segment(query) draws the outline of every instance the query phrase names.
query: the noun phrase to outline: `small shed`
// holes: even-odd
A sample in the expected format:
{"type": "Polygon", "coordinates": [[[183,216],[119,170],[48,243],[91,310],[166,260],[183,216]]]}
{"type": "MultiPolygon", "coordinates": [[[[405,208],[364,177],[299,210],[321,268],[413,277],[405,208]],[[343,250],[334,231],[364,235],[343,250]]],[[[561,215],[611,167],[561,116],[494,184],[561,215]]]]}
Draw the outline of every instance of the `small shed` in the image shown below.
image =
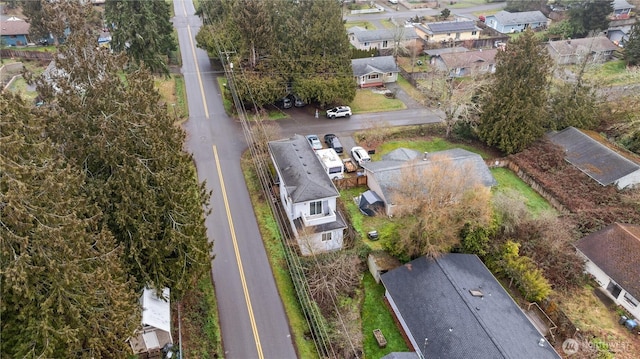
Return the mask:
{"type": "Polygon", "coordinates": [[[384,202],[374,191],[369,190],[360,195],[358,204],[360,211],[364,214],[368,216],[375,216],[376,213],[383,213],[384,209],[384,202]]]}
{"type": "Polygon", "coordinates": [[[386,252],[382,251],[373,252],[368,255],[367,264],[370,272],[373,276],[376,282],[376,283],[380,283],[380,276],[385,273],[401,265],[400,261],[386,252]]]}

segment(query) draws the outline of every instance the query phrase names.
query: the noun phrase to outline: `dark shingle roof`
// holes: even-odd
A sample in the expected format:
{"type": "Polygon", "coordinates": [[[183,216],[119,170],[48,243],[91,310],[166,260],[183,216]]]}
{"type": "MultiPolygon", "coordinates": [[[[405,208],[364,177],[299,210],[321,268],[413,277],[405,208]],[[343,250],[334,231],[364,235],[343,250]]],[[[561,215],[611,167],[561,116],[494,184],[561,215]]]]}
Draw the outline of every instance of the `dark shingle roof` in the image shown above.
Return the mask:
{"type": "Polygon", "coordinates": [[[475,254],[447,254],[434,260],[422,257],[380,276],[388,293],[409,330],[409,334],[419,344],[417,349],[427,358],[465,359],[470,358],[508,358],[519,359],[524,357],[540,359],[561,358],[548,343],[542,346],[538,344],[542,336],[475,254]],[[482,297],[471,296],[470,290],[480,290],[482,297]],[[427,346],[423,345],[426,338],[427,346]]]}
{"type": "MultiPolygon", "coordinates": [[[[395,31],[390,29],[367,30],[360,27],[355,26],[348,30],[349,33],[353,33],[354,35],[360,43],[368,42],[372,42],[386,40],[392,41],[394,39],[395,31]]],[[[402,33],[402,39],[405,40],[417,39],[418,37],[414,27],[405,27],[401,29],[402,33]]]]}
{"type": "Polygon", "coordinates": [[[501,25],[513,25],[544,22],[547,22],[548,20],[541,11],[513,12],[515,13],[508,12],[503,10],[493,15],[496,19],[501,25]]]}
{"type": "Polygon", "coordinates": [[[640,299],[640,225],[615,223],[597,232],[595,232],[579,240],[576,244],[576,248],[588,258],[611,278],[635,298],[640,299]]]}
{"type": "Polygon", "coordinates": [[[371,57],[356,59],[351,60],[353,72],[354,76],[362,76],[373,73],[396,73],[400,71],[393,56],[378,56],[376,57],[371,57]]]}
{"type": "Polygon", "coordinates": [[[272,141],[268,143],[271,154],[280,175],[281,185],[284,185],[294,204],[323,198],[334,197],[338,197],[339,193],[333,183],[330,179],[320,161],[304,136],[295,134],[293,138],[276,141],[272,141]]]}
{"type": "Polygon", "coordinates": [[[623,177],[640,169],[640,165],[633,162],[593,139],[579,130],[573,127],[569,127],[559,132],[551,133],[547,136],[552,142],[564,148],[566,154],[565,159],[570,163],[595,180],[602,185],[608,185],[613,183],[623,177]]]}
{"type": "MultiPolygon", "coordinates": [[[[383,193],[378,193],[384,197],[387,203],[391,203],[392,193],[403,170],[411,160],[415,167],[423,167],[425,170],[443,160],[450,160],[458,168],[470,171],[478,177],[484,186],[489,187],[496,185],[497,183],[480,155],[458,148],[430,153],[427,155],[430,160],[422,161],[424,154],[417,151],[404,148],[400,148],[383,156],[382,160],[363,163],[362,167],[371,172],[380,186],[383,193]]],[[[474,185],[473,181],[469,181],[469,185],[474,185]]],[[[470,175],[468,179],[474,179],[470,175]]]]}
{"type": "Polygon", "coordinates": [[[427,49],[423,52],[431,56],[441,56],[442,54],[449,53],[454,53],[465,52],[469,51],[469,50],[463,47],[454,47],[450,48],[432,49],[427,49]]]}
{"type": "Polygon", "coordinates": [[[474,21],[444,21],[446,22],[441,22],[427,23],[424,25],[432,34],[451,33],[459,32],[472,31],[477,30],[477,28],[474,21]]]}

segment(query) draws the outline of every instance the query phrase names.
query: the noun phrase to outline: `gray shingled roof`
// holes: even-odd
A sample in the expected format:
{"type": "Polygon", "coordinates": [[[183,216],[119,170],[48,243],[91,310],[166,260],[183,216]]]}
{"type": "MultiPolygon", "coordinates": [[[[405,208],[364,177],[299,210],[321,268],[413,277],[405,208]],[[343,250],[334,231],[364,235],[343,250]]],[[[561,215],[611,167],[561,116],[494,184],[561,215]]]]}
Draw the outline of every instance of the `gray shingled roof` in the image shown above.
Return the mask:
{"type": "Polygon", "coordinates": [[[519,359],[524,357],[540,359],[561,358],[547,342],[542,347],[538,343],[542,336],[484,265],[477,256],[468,254],[447,254],[434,260],[422,257],[382,275],[381,280],[406,324],[411,335],[417,343],[424,357],[429,358],[465,359],[470,358],[508,358],[519,359]],[[482,292],[482,297],[471,296],[470,290],[478,290],[482,292]],[[426,338],[427,346],[423,345],[426,338]]]}
{"type": "Polygon", "coordinates": [[[354,76],[362,76],[367,75],[373,73],[396,73],[400,71],[393,56],[378,56],[376,57],[371,57],[356,59],[351,60],[353,72],[354,76]]]}
{"type": "Polygon", "coordinates": [[[602,185],[608,185],[613,183],[625,176],[640,169],[640,165],[635,163],[593,139],[579,130],[573,127],[569,127],[561,131],[548,134],[548,138],[554,143],[564,148],[567,161],[595,180],[602,185]]]}
{"type": "Polygon", "coordinates": [[[440,22],[426,23],[425,27],[433,34],[463,32],[477,30],[477,28],[474,21],[470,21],[450,21],[440,22]]]}
{"type": "MultiPolygon", "coordinates": [[[[395,30],[389,29],[385,29],[367,30],[360,27],[353,27],[349,29],[349,33],[353,33],[354,35],[360,43],[369,42],[374,42],[378,41],[387,40],[392,41],[394,38],[395,30]]],[[[417,39],[418,35],[413,27],[403,27],[402,39],[405,40],[417,39]]]]}
{"type": "Polygon", "coordinates": [[[319,199],[333,197],[338,197],[339,193],[333,183],[330,179],[320,161],[304,136],[295,134],[292,138],[268,142],[270,152],[280,175],[281,185],[284,185],[294,204],[319,199]]]}
{"type": "Polygon", "coordinates": [[[631,4],[624,0],[614,0],[613,3],[613,9],[616,10],[627,9],[631,8],[635,8],[635,6],[631,4]]]}
{"type": "Polygon", "coordinates": [[[547,22],[548,20],[541,11],[535,11],[519,12],[511,13],[503,10],[493,15],[496,19],[501,25],[513,25],[544,22],[547,22]]]}
{"type": "Polygon", "coordinates": [[[571,55],[579,53],[583,51],[588,53],[593,52],[599,53],[604,52],[617,50],[619,48],[610,40],[604,36],[595,37],[576,39],[552,41],[548,42],[548,46],[551,50],[559,55],[571,55]]]}
{"type": "Polygon", "coordinates": [[[361,165],[372,174],[380,186],[383,193],[379,194],[383,196],[388,204],[391,200],[393,191],[398,179],[401,175],[402,171],[410,161],[414,160],[413,165],[427,168],[434,165],[437,161],[446,158],[452,161],[454,165],[462,169],[469,170],[478,175],[482,184],[488,187],[498,184],[480,155],[459,148],[430,153],[427,155],[431,160],[426,161],[418,160],[423,158],[424,154],[414,150],[401,148],[391,152],[383,157],[381,161],[375,161],[364,163],[361,165]]]}

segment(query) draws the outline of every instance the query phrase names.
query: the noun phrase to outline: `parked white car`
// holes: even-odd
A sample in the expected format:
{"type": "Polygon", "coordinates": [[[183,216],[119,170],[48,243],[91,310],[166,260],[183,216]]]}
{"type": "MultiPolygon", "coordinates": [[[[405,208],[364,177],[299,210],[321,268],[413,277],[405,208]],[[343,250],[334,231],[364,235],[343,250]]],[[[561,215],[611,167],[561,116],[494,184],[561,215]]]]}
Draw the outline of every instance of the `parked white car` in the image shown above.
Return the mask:
{"type": "Polygon", "coordinates": [[[311,147],[315,150],[321,149],[323,148],[322,144],[317,135],[308,135],[304,137],[306,137],[311,147]]]}
{"type": "Polygon", "coordinates": [[[364,162],[369,162],[372,160],[371,159],[367,151],[363,148],[359,146],[358,146],[351,148],[351,155],[357,164],[361,166],[364,162]]]}
{"type": "Polygon", "coordinates": [[[349,106],[339,106],[334,108],[333,108],[326,111],[326,117],[329,118],[334,119],[338,117],[349,117],[353,114],[349,106]]]}

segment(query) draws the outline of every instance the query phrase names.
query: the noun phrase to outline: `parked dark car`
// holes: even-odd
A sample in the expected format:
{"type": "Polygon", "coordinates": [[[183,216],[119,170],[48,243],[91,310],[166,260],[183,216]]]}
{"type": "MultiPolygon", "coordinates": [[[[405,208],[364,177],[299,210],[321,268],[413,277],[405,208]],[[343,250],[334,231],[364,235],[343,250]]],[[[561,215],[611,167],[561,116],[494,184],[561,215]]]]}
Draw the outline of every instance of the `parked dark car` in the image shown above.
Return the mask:
{"type": "Polygon", "coordinates": [[[292,99],[288,96],[276,101],[275,105],[279,108],[285,109],[289,109],[293,107],[293,103],[292,99]]]}
{"type": "Polygon", "coordinates": [[[338,137],[334,134],[326,134],[324,137],[324,141],[327,145],[329,148],[333,148],[337,153],[343,153],[343,147],[338,137]]]}

